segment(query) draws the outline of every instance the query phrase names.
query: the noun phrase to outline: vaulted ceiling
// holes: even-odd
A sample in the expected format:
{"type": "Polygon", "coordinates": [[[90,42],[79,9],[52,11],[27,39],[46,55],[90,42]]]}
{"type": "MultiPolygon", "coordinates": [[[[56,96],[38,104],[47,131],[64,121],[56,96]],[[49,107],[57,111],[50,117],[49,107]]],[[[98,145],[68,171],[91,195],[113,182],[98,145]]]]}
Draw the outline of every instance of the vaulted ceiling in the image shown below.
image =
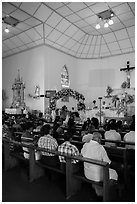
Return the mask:
{"type": "Polygon", "coordinates": [[[47,45],[57,49],[63,52],[78,58],[89,58],[91,59],[105,57],[126,53],[135,52],[135,2],[21,2],[2,2],[2,17],[9,15],[19,20],[21,22],[14,27],[8,25],[4,23],[2,25],[2,52],[3,58],[29,49],[38,46],[43,45],[47,45]],[[116,14],[113,18],[114,24],[106,28],[102,28],[98,30],[95,27],[98,20],[97,14],[106,10],[110,9],[116,14]],[[10,31],[9,33],[5,33],[4,28],[8,27],[10,31]]]}

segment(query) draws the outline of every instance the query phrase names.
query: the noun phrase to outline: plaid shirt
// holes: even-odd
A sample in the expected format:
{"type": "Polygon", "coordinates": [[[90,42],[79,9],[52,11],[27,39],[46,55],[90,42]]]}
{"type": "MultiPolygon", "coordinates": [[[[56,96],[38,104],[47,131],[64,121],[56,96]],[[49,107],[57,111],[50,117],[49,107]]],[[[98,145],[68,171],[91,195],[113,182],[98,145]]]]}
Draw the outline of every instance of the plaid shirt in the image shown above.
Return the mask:
{"type": "MultiPolygon", "coordinates": [[[[38,141],[38,147],[43,148],[50,150],[57,150],[58,144],[55,138],[54,139],[51,135],[47,134],[49,135],[42,136],[38,141]]],[[[54,156],[54,154],[45,152],[40,152],[43,154],[41,155],[50,156],[54,156]]]]}
{"type": "MultiPolygon", "coordinates": [[[[72,145],[69,141],[67,141],[65,142],[58,147],[58,151],[62,153],[65,153],[71,156],[79,156],[79,151],[76,146],[72,145]]],[[[64,157],[63,156],[59,156],[59,158],[60,162],[64,162],[65,164],[66,161],[64,157]]],[[[79,162],[76,160],[72,160],[72,164],[73,163],[79,162]]]]}

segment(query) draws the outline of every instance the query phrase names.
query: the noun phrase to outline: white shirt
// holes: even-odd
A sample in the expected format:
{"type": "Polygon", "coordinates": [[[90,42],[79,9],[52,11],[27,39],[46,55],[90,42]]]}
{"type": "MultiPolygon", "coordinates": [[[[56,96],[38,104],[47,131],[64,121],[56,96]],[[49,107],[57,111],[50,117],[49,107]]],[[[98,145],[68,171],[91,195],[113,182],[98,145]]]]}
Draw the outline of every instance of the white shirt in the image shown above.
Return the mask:
{"type": "Polygon", "coordinates": [[[94,134],[89,133],[85,135],[84,135],[82,139],[82,142],[90,142],[91,139],[92,141],[93,135],[94,134]]]}
{"type": "MultiPolygon", "coordinates": [[[[104,135],[105,139],[107,140],[120,141],[121,141],[121,135],[117,132],[115,131],[117,130],[108,130],[110,131],[106,131],[104,135]]],[[[106,142],[105,145],[112,146],[116,146],[116,144],[114,143],[106,142]]]]}
{"type": "MultiPolygon", "coordinates": [[[[125,134],[123,140],[126,142],[131,142],[135,143],[135,131],[130,131],[130,132],[125,134]]],[[[135,146],[133,145],[126,145],[127,148],[135,149],[135,146]]]]}
{"type": "MultiPolygon", "coordinates": [[[[82,149],[81,152],[82,156],[88,158],[100,161],[102,161],[106,162],[110,164],[111,162],[111,160],[109,159],[105,149],[104,148],[104,147],[97,142],[92,140],[89,141],[91,142],[84,144],[82,149]]],[[[98,181],[102,181],[103,179],[103,167],[102,167],[98,165],[93,164],[84,162],[84,171],[86,178],[90,179],[91,180],[98,181]]],[[[111,169],[109,169],[109,178],[112,179],[117,180],[118,178],[118,176],[115,170],[111,169]]]]}

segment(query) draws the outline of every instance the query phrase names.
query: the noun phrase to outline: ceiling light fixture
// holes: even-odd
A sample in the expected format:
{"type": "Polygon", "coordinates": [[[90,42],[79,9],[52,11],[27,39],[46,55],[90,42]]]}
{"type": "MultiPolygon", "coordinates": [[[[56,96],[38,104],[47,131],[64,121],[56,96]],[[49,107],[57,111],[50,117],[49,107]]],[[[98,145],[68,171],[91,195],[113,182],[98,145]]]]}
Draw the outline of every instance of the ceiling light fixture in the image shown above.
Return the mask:
{"type": "Polygon", "coordinates": [[[21,22],[17,19],[9,15],[6,15],[6,16],[2,18],[2,22],[5,28],[5,26],[7,27],[3,30],[7,33],[11,32],[10,31],[8,27],[16,27],[18,24],[19,23],[21,22]]]}
{"type": "Polygon", "coordinates": [[[113,25],[114,21],[111,19],[109,19],[108,23],[109,25],[113,25]]]}
{"type": "Polygon", "coordinates": [[[9,29],[6,27],[4,31],[7,33],[9,33],[9,29]]]}
{"type": "Polygon", "coordinates": [[[98,22],[96,25],[96,29],[100,29],[101,27],[100,23],[99,22],[100,21],[102,21],[104,26],[104,28],[108,28],[110,26],[108,25],[113,25],[114,24],[114,20],[113,22],[112,17],[114,17],[115,14],[114,13],[111,9],[107,10],[104,10],[106,11],[100,12],[101,13],[97,14],[98,18],[98,22]]]}
{"type": "Polygon", "coordinates": [[[104,28],[108,28],[109,26],[108,22],[106,21],[104,24],[104,28]]]}
{"type": "Polygon", "coordinates": [[[100,27],[101,27],[99,23],[97,24],[96,25],[96,29],[100,29],[100,27]]]}

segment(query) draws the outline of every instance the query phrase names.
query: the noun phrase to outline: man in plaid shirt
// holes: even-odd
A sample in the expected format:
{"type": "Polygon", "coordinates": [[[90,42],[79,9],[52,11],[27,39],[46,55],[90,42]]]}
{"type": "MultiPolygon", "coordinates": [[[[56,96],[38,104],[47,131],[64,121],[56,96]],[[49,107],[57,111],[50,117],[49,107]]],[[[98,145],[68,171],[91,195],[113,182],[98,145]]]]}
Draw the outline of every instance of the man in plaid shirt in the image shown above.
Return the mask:
{"type": "MultiPolygon", "coordinates": [[[[55,138],[54,138],[49,134],[50,130],[50,125],[47,124],[45,125],[41,128],[41,134],[44,136],[40,137],[40,139],[38,141],[38,147],[47,149],[48,150],[57,150],[58,144],[55,138]]],[[[41,150],[42,158],[41,156],[41,161],[46,164],[52,165],[53,166],[58,164],[58,156],[57,158],[54,154],[42,151],[41,150]]]]}
{"type": "MultiPolygon", "coordinates": [[[[66,141],[59,146],[58,145],[58,150],[59,152],[67,154],[71,156],[79,156],[80,152],[79,154],[79,151],[76,146],[71,144],[69,140],[70,140],[70,136],[67,132],[64,134],[64,138],[66,141]]],[[[60,159],[61,165],[62,166],[63,166],[62,164],[65,164],[66,162],[65,157],[61,156],[59,156],[59,161],[60,159]]],[[[76,167],[76,163],[79,161],[77,160],[72,160],[72,162],[76,167]]]]}

